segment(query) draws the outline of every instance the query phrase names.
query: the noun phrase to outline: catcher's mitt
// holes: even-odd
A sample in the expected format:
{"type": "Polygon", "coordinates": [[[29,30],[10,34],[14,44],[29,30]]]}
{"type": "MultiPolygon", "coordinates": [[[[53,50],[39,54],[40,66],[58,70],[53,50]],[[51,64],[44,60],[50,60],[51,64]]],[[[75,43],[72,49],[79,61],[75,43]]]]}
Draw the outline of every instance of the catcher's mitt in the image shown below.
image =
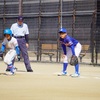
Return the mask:
{"type": "Polygon", "coordinates": [[[70,65],[74,66],[78,64],[78,60],[77,56],[73,55],[70,60],[70,65]]]}

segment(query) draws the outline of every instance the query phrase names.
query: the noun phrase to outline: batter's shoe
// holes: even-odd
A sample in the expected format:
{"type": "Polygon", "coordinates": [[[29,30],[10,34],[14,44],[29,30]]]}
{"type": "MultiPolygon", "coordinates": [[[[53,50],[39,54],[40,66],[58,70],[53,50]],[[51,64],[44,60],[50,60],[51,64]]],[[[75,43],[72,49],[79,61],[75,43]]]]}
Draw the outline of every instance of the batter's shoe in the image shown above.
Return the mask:
{"type": "Polygon", "coordinates": [[[11,70],[7,68],[6,71],[10,71],[11,70]]]}
{"type": "Polygon", "coordinates": [[[16,73],[17,69],[15,68],[14,67],[13,72],[16,73]]]}
{"type": "Polygon", "coordinates": [[[6,72],[6,75],[10,75],[8,76],[13,75],[16,73],[12,72],[6,72]]]}
{"type": "Polygon", "coordinates": [[[66,76],[67,74],[67,72],[65,71],[60,73],[59,72],[58,76],[66,76]]]}
{"type": "Polygon", "coordinates": [[[79,74],[75,73],[70,75],[72,77],[79,77],[81,75],[79,74]]]}

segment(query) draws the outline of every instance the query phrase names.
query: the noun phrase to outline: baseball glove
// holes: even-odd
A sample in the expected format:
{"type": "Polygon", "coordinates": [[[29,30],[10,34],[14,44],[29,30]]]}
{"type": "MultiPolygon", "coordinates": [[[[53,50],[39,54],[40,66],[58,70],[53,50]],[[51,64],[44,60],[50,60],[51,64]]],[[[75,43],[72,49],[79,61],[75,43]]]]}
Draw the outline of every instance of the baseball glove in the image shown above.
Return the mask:
{"type": "Polygon", "coordinates": [[[70,65],[74,66],[78,64],[78,60],[77,56],[73,55],[70,60],[70,65]]]}

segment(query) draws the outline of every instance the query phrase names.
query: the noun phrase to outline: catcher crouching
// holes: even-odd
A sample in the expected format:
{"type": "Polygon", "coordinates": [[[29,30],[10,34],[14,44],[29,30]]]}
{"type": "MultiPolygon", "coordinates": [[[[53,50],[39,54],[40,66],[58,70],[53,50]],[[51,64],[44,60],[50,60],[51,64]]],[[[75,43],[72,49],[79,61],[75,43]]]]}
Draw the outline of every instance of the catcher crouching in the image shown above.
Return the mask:
{"type": "Polygon", "coordinates": [[[60,41],[62,49],[64,54],[63,55],[63,69],[61,73],[57,75],[60,76],[67,75],[67,72],[68,60],[70,57],[70,63],[69,64],[73,66],[75,66],[75,73],[70,75],[73,77],[78,77],[80,75],[79,70],[79,68],[78,57],[81,51],[82,46],[81,45],[78,41],[79,40],[77,40],[73,38],[67,34],[67,30],[65,28],[61,28],[59,31],[60,41]]]}

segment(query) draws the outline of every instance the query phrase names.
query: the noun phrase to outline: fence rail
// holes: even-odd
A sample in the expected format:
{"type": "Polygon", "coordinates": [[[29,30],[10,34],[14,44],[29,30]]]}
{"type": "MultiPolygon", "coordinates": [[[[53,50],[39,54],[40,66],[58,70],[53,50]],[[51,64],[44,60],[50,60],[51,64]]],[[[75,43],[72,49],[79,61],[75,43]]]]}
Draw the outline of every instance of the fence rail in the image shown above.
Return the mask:
{"type": "MultiPolygon", "coordinates": [[[[97,62],[99,58],[98,56],[95,57],[96,54],[97,56],[99,52],[100,54],[100,49],[96,49],[99,48],[100,48],[99,45],[100,45],[97,37],[99,37],[100,35],[96,32],[100,30],[98,29],[96,25],[97,13],[97,4],[98,0],[62,0],[62,10],[61,8],[61,0],[15,0],[17,1],[11,0],[0,0],[0,40],[2,40],[3,36],[3,30],[8,27],[10,27],[12,23],[16,22],[16,17],[19,15],[23,15],[25,20],[23,21],[28,24],[30,33],[29,38],[30,48],[28,49],[32,51],[34,50],[39,52],[39,51],[41,44],[46,43],[50,44],[48,43],[57,44],[59,47],[59,42],[58,37],[59,39],[58,33],[58,29],[59,29],[61,25],[66,28],[67,28],[68,32],[68,34],[74,37],[79,40],[82,45],[86,44],[89,45],[90,45],[90,50],[88,51],[91,55],[90,60],[91,58],[91,63],[96,64],[94,63],[98,64],[100,62],[97,62]],[[92,38],[95,37],[95,33],[96,34],[96,38],[92,38]],[[62,20],[61,22],[61,18],[62,16],[62,20]],[[96,45],[94,43],[95,41],[96,45]]],[[[99,20],[98,23],[100,23],[99,20]]],[[[98,13],[99,15],[99,10],[98,13]]]]}

